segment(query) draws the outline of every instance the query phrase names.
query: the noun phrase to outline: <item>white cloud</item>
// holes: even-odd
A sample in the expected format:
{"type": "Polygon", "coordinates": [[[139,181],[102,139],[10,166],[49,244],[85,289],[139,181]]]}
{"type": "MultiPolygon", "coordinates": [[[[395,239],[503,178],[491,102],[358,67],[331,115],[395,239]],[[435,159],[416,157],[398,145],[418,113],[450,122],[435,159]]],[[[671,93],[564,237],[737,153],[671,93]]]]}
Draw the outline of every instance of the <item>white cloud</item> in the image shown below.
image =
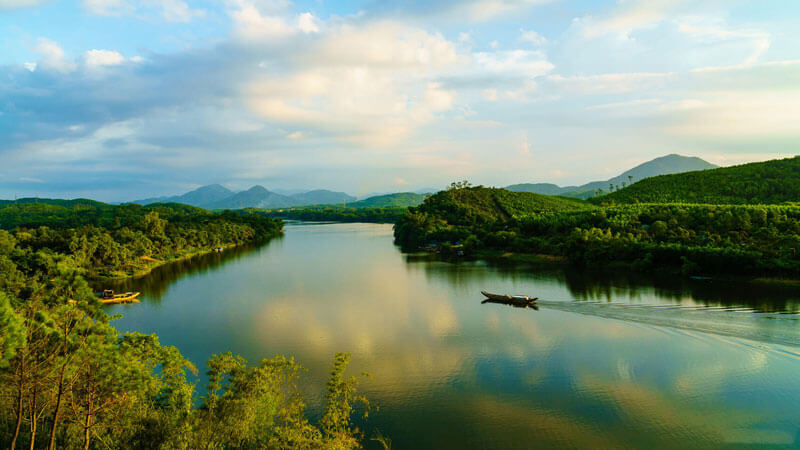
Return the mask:
{"type": "Polygon", "coordinates": [[[548,61],[543,53],[537,51],[523,50],[508,50],[510,51],[486,52],[477,52],[473,54],[473,58],[478,70],[498,74],[504,74],[508,76],[520,76],[530,78],[536,77],[547,74],[554,68],[553,64],[548,61]]]}
{"type": "Polygon", "coordinates": [[[800,89],[793,92],[771,92],[721,91],[706,92],[700,99],[694,99],[676,103],[671,110],[675,113],[667,118],[666,130],[675,134],[698,137],[727,139],[737,137],[767,137],[790,136],[800,139],[800,110],[797,106],[800,102],[800,89]]]}
{"type": "Polygon", "coordinates": [[[295,140],[302,139],[303,137],[303,133],[299,131],[296,131],[291,133],[286,136],[288,139],[295,140]]]}
{"type": "Polygon", "coordinates": [[[189,22],[195,18],[200,18],[205,15],[205,11],[198,9],[191,9],[185,1],[179,0],[160,0],[156,3],[160,4],[162,12],[162,17],[166,20],[172,22],[189,22]]]}
{"type": "Polygon", "coordinates": [[[765,52],[769,49],[771,42],[769,34],[765,32],[752,30],[732,30],[724,28],[721,24],[707,25],[703,24],[699,25],[685,22],[678,25],[678,30],[683,33],[692,37],[697,41],[712,44],[716,44],[721,42],[742,41],[748,44],[752,47],[751,53],[745,59],[742,64],[747,65],[755,64],[765,52]]]}
{"type": "Polygon", "coordinates": [[[145,17],[147,12],[158,12],[163,19],[169,22],[188,22],[196,18],[205,17],[205,11],[200,9],[192,9],[184,0],[82,0],[82,5],[85,9],[94,14],[104,16],[115,16],[132,15],[136,14],[145,17]]]}
{"type": "Polygon", "coordinates": [[[117,51],[111,50],[92,49],[84,53],[84,61],[87,67],[92,68],[117,65],[122,64],[125,60],[122,54],[117,51]]]}
{"type": "Polygon", "coordinates": [[[311,43],[292,57],[295,71],[279,76],[267,76],[245,88],[244,96],[249,106],[265,119],[316,128],[345,140],[372,147],[393,145],[411,134],[418,127],[433,120],[437,114],[453,109],[456,92],[433,80],[440,72],[461,62],[454,45],[440,35],[392,22],[379,22],[358,27],[347,24],[326,28],[322,38],[311,43]]]}
{"type": "Polygon", "coordinates": [[[576,20],[582,27],[583,33],[586,37],[594,38],[610,34],[615,34],[626,36],[631,32],[638,29],[651,27],[668,17],[670,13],[689,0],[622,0],[610,13],[596,17],[588,16],[576,20]]]}
{"type": "Polygon", "coordinates": [[[353,66],[388,69],[425,70],[450,66],[460,61],[455,45],[438,33],[429,33],[422,29],[391,21],[382,21],[359,26],[343,25],[329,32],[316,48],[310,49],[306,59],[321,64],[337,66],[353,66]]]}
{"type": "Polygon", "coordinates": [[[55,42],[46,38],[39,38],[37,45],[35,46],[34,51],[40,55],[40,59],[34,68],[39,68],[64,73],[68,73],[74,71],[77,66],[75,63],[66,59],[63,49],[55,42]]]}
{"type": "Polygon", "coordinates": [[[547,81],[562,90],[572,94],[617,94],[636,91],[657,89],[672,80],[676,79],[677,75],[673,73],[615,73],[584,76],[573,76],[567,77],[560,75],[551,75],[547,77],[547,81]]]}
{"type": "Polygon", "coordinates": [[[82,0],[83,7],[94,14],[105,16],[117,16],[132,13],[136,8],[130,3],[124,0],[82,0]]]}
{"type": "Polygon", "coordinates": [[[7,10],[21,9],[26,8],[38,6],[42,3],[42,0],[0,0],[0,11],[7,10]]]}
{"type": "Polygon", "coordinates": [[[537,46],[545,44],[547,41],[545,38],[535,31],[531,30],[520,29],[520,36],[519,40],[524,42],[528,42],[532,44],[537,46]]]}
{"type": "Polygon", "coordinates": [[[252,3],[240,4],[238,8],[231,11],[229,13],[234,22],[234,25],[237,35],[246,39],[254,39],[275,38],[288,36],[297,32],[297,28],[289,24],[285,17],[277,15],[264,14],[252,3]]]}
{"type": "Polygon", "coordinates": [[[320,31],[317,23],[317,19],[310,13],[306,12],[299,15],[298,18],[298,27],[302,32],[307,33],[316,33],[320,31]]]}
{"type": "Polygon", "coordinates": [[[460,10],[464,12],[469,19],[476,21],[486,21],[500,15],[510,14],[510,13],[534,6],[553,2],[555,0],[467,0],[454,3],[456,10],[460,10]]]}

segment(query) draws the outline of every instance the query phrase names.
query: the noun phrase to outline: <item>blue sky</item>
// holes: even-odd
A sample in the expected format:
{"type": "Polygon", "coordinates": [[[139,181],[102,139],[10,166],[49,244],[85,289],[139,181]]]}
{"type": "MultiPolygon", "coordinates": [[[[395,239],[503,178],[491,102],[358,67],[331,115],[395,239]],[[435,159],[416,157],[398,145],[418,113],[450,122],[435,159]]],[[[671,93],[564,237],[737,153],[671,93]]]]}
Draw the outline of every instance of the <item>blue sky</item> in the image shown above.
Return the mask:
{"type": "Polygon", "coordinates": [[[572,1],[568,0],[365,1],[214,0],[190,2],[182,0],[0,0],[0,196],[90,197],[110,201],[178,193],[209,183],[220,183],[237,190],[259,183],[269,188],[327,188],[359,194],[443,186],[460,178],[491,186],[528,182],[580,183],[607,178],[648,159],[670,153],[700,156],[720,166],[794,155],[800,142],[800,1],[681,0],[572,1]]]}

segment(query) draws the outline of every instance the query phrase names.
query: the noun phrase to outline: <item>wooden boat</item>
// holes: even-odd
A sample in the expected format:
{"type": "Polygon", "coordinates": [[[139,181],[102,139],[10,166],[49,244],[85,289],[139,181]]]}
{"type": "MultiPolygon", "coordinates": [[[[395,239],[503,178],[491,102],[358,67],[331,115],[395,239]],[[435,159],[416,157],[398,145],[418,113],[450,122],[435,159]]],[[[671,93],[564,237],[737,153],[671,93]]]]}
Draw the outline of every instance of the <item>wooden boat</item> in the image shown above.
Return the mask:
{"type": "MultiPolygon", "coordinates": [[[[140,292],[128,292],[120,294],[116,294],[113,290],[105,290],[102,292],[96,294],[101,304],[115,304],[140,302],[137,298],[140,294],[140,292]]],[[[77,304],[78,302],[74,300],[69,300],[68,304],[77,304]]]]}
{"type": "Polygon", "coordinates": [[[141,294],[138,292],[129,292],[117,294],[112,290],[104,290],[98,297],[101,303],[106,304],[113,304],[126,303],[139,302],[136,298],[141,294]]]}
{"type": "Polygon", "coordinates": [[[538,299],[538,297],[532,297],[521,295],[507,295],[495,294],[489,293],[485,291],[480,292],[491,302],[510,304],[521,305],[526,305],[535,303],[538,299]]]}

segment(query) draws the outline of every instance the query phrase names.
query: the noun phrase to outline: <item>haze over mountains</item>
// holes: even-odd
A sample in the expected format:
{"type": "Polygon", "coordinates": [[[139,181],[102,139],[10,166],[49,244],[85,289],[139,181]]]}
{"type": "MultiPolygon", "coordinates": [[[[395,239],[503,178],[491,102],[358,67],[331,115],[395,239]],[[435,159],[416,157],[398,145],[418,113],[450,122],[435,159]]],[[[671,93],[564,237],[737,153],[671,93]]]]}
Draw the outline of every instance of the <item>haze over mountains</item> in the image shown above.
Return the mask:
{"type": "Polygon", "coordinates": [[[599,189],[607,193],[611,190],[609,185],[613,185],[615,190],[649,177],[717,168],[717,166],[697,157],[688,157],[675,154],[670,154],[641,164],[617,176],[605,181],[597,181],[578,186],[571,186],[561,187],[551,183],[519,184],[507,186],[506,190],[525,192],[531,192],[548,195],[558,195],[586,199],[594,196],[599,189]]]}
{"type": "MultiPolygon", "coordinates": [[[[159,202],[172,202],[186,204],[208,209],[238,209],[252,207],[268,209],[317,205],[346,205],[354,207],[373,207],[414,206],[422,203],[425,197],[420,191],[371,196],[358,202],[356,197],[344,193],[321,189],[303,192],[284,190],[279,192],[257,185],[244,191],[234,192],[217,183],[199,188],[181,195],[139,200],[131,202],[144,205],[159,202]]],[[[655,176],[716,168],[717,166],[696,157],[689,157],[673,154],[654,159],[639,165],[615,177],[605,181],[597,181],[578,186],[569,186],[563,187],[549,183],[529,183],[506,186],[507,190],[581,198],[588,198],[594,196],[598,190],[609,192],[609,184],[617,189],[643,179],[655,176]]]]}
{"type": "Polygon", "coordinates": [[[345,193],[326,190],[314,190],[290,195],[286,195],[271,191],[259,185],[254,186],[247,190],[239,192],[232,191],[218,184],[205,186],[181,195],[141,200],[130,202],[144,205],[159,202],[170,202],[181,203],[208,209],[237,209],[251,207],[270,209],[294,206],[302,206],[322,204],[338,204],[356,201],[356,198],[345,193]]]}

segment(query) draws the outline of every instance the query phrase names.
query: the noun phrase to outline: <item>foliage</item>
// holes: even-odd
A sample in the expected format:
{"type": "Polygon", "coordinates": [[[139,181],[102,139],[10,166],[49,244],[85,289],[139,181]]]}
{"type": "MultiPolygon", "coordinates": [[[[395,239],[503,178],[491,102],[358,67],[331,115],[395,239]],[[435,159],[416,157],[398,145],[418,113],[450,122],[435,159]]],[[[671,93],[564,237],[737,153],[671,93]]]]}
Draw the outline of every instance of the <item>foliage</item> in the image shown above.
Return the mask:
{"type": "MultiPolygon", "coordinates": [[[[567,257],[574,264],[605,267],[622,264],[642,270],[669,268],[689,274],[705,273],[786,275],[800,277],[800,207],[791,205],[777,206],[752,205],[642,204],[608,206],[600,208],[540,208],[550,204],[536,199],[528,207],[520,206],[511,215],[506,204],[491,204],[489,198],[505,198],[479,188],[446,191],[433,196],[420,207],[410,210],[395,226],[395,241],[408,250],[429,246],[466,254],[482,249],[547,254],[567,257]]],[[[551,197],[551,202],[559,202],[559,198],[551,197]]]]}
{"type": "Polygon", "coordinates": [[[304,208],[292,208],[288,209],[260,211],[260,213],[270,217],[293,220],[312,221],[360,222],[375,223],[394,223],[401,218],[408,209],[407,207],[386,208],[380,207],[371,208],[371,207],[356,208],[346,207],[308,207],[304,208]]]}
{"type": "Polygon", "coordinates": [[[146,261],[175,259],[185,255],[208,251],[215,247],[262,241],[281,234],[282,221],[251,213],[225,211],[217,214],[186,205],[174,204],[155,204],[144,206],[130,204],[115,206],[97,202],[64,204],[59,200],[52,203],[14,203],[0,206],[0,227],[13,231],[6,239],[14,239],[14,245],[30,250],[41,259],[54,253],[70,254],[76,264],[92,276],[131,274],[148,265],[146,261]]]}
{"type": "Polygon", "coordinates": [[[182,209],[171,215],[172,205],[155,209],[121,207],[119,217],[94,216],[95,222],[84,223],[67,208],[57,213],[61,219],[47,227],[0,230],[0,443],[11,447],[109,449],[148,448],[181,449],[208,448],[359,448],[363,437],[350,421],[356,403],[364,399],[355,391],[355,380],[343,376],[350,356],[336,355],[323,419],[313,425],[306,416],[305,401],[297,385],[305,369],[292,359],[278,356],[251,367],[241,358],[229,354],[217,355],[208,362],[209,385],[199,407],[193,407],[194,384],[187,377],[197,371],[175,348],[161,345],[155,335],[117,332],[83,277],[111,264],[123,264],[138,246],[147,248],[148,254],[164,255],[174,251],[181,238],[185,245],[205,245],[223,239],[252,239],[279,226],[281,222],[248,213],[213,214],[182,209]],[[142,235],[146,244],[135,244],[123,238],[130,235],[142,235]],[[77,228],[66,227],[74,219],[81,223],[77,228]]]}
{"type": "Polygon", "coordinates": [[[347,206],[354,208],[405,208],[421,204],[428,195],[409,192],[403,193],[397,193],[375,196],[354,202],[349,203],[347,206]]]}
{"type": "Polygon", "coordinates": [[[800,155],[793,158],[746,164],[737,166],[659,176],[644,179],[625,188],[593,199],[594,203],[693,203],[716,204],[775,204],[800,201],[800,155]]]}

